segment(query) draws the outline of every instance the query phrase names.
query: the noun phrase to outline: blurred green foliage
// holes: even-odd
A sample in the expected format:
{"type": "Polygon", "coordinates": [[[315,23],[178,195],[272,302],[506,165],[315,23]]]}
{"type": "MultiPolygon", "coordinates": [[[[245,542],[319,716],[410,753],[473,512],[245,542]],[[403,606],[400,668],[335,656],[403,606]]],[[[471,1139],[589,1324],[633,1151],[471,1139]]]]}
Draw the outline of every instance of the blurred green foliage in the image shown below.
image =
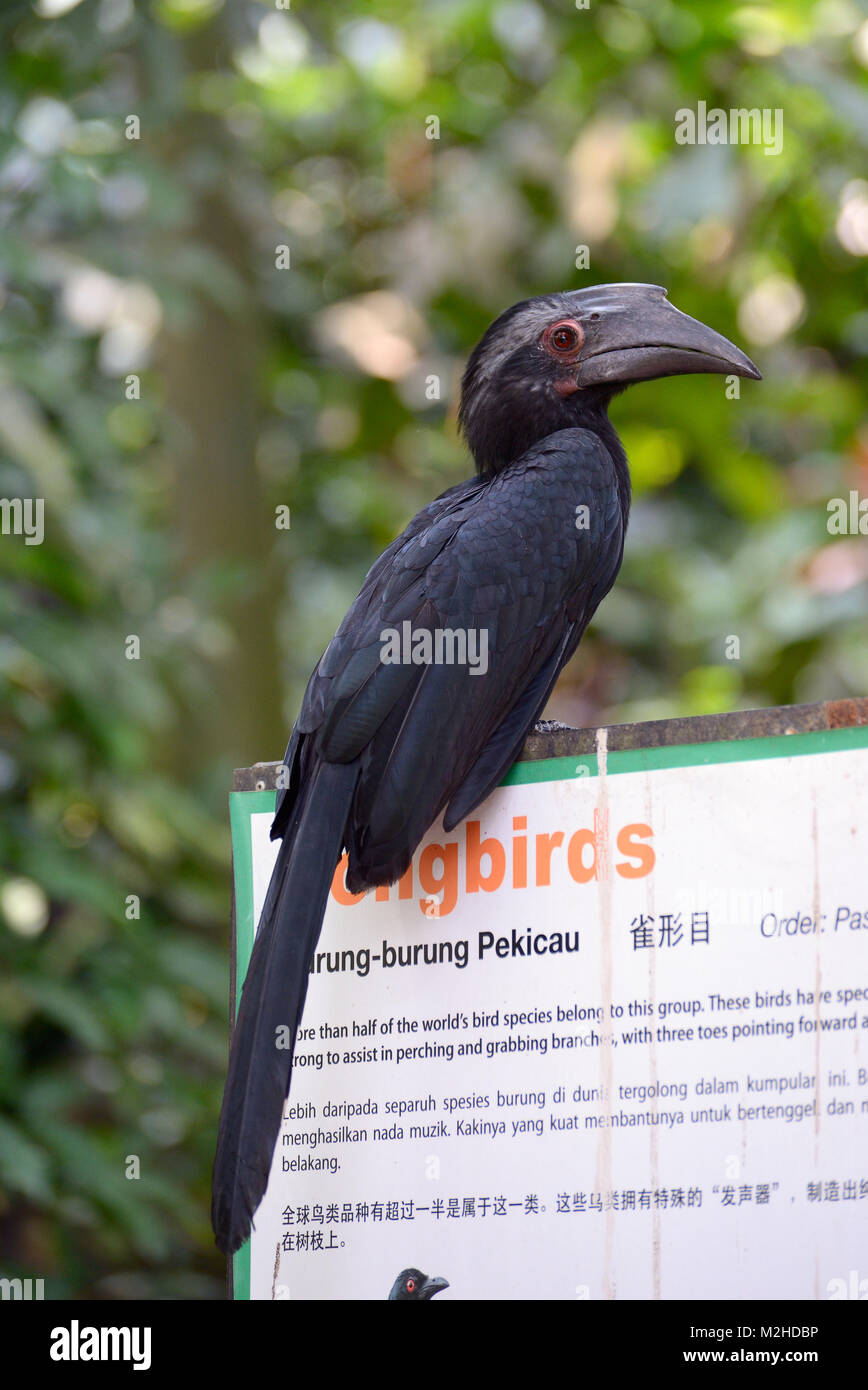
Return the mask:
{"type": "Polygon", "coordinates": [[[826,501],[868,487],[866,258],[868,254],[868,8],[855,0],[780,0],[772,4],[502,0],[256,3],[252,0],[42,0],[7,4],[0,15],[0,496],[45,498],[45,543],[0,536],[0,785],[5,809],[0,826],[0,1273],[45,1277],[48,1297],[217,1297],[223,1271],[209,1238],[208,1185],[225,1050],[229,892],[225,798],[231,766],[278,756],[307,675],[374,558],[421,504],[469,472],[453,419],[462,359],[491,318],[515,300],[548,290],[623,279],[666,284],[676,305],[735,339],[759,361],[766,379],[728,400],[722,378],[690,378],[637,386],[612,407],[633,465],[636,499],[623,572],[549,710],[572,724],[658,717],[867,693],[867,540],[828,534],[826,501]],[[677,145],[675,111],[698,105],[781,109],[784,147],[677,145]],[[277,507],[291,507],[291,529],[274,526],[277,507]]]}

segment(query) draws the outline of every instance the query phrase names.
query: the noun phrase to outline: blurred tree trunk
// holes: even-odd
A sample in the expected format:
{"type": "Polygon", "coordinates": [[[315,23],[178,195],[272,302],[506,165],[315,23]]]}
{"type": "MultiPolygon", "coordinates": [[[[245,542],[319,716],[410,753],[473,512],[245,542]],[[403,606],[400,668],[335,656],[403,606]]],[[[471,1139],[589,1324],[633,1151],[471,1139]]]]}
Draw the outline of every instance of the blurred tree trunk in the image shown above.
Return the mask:
{"type": "MultiPolygon", "coordinates": [[[[186,710],[179,727],[175,763],[181,770],[227,789],[232,767],[281,756],[287,733],[282,715],[276,623],[280,584],[273,565],[274,519],[266,508],[254,459],[258,419],[258,383],[263,351],[263,327],[258,316],[259,295],[252,290],[249,236],[232,203],[227,172],[237,154],[228,144],[221,124],[211,116],[186,114],[166,143],[166,157],[176,178],[204,159],[217,166],[217,174],[196,201],[194,224],[183,228],[184,244],[193,240],[218,257],[244,287],[238,305],[228,313],[211,298],[199,293],[195,320],[183,331],[165,332],[160,360],[167,404],[183,443],[172,459],[175,479],[173,509],[179,590],[193,597],[204,590],[214,595],[209,607],[230,629],[235,640],[229,650],[207,658],[214,673],[205,706],[186,710]],[[239,571],[241,583],[220,578],[219,570],[239,571]]],[[[186,47],[192,68],[211,71],[216,63],[212,27],[191,37],[186,47]]]]}

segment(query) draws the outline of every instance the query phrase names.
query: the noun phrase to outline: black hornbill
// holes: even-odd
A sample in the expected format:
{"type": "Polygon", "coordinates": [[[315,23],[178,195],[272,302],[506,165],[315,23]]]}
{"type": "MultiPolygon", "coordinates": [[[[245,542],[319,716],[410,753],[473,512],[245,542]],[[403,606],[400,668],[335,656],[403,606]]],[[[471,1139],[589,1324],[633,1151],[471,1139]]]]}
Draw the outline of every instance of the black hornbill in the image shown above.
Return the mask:
{"type": "Polygon", "coordinates": [[[427,1301],[443,1290],[449,1287],[449,1282],[441,1277],[428,1277],[416,1268],[409,1268],[402,1271],[397,1277],[392,1287],[387,1301],[427,1301]]]}
{"type": "Polygon", "coordinates": [[[422,510],[373,565],[357,597],[312,675],[286,751],[272,838],[282,839],[258,929],[232,1041],[214,1171],[212,1218],[218,1246],[231,1253],[244,1241],[265,1188],[291,1072],[292,1054],[284,1039],[296,1036],[332,876],[344,848],[348,851],[347,888],[354,893],[401,878],[425,832],[442,812],[447,833],[493,790],[518,756],[564,667],[620,569],[630,503],[628,462],[606,410],[610,399],[630,383],[696,371],[759,378],[755,365],[731,342],[671,306],[662,286],[619,284],[543,296],[516,304],[495,320],[471,355],[463,377],[459,421],[477,467],[477,476],[450,489],[422,510]],[[487,665],[383,660],[383,635],[409,621],[412,633],[451,630],[487,637],[487,665]]]}

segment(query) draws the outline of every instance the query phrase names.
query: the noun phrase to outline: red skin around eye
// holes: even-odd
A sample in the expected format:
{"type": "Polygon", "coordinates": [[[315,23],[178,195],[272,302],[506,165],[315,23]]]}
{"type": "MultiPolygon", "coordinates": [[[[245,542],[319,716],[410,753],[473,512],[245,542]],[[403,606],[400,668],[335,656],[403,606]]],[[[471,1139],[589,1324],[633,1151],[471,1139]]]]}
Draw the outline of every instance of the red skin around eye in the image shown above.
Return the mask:
{"type": "Polygon", "coordinates": [[[548,327],[544,332],[542,338],[542,344],[545,350],[554,358],[565,362],[573,362],[581,351],[584,341],[584,334],[581,326],[576,320],[563,320],[548,327]],[[558,348],[553,341],[556,334],[563,329],[571,330],[577,336],[574,344],[566,349],[558,348]]]}

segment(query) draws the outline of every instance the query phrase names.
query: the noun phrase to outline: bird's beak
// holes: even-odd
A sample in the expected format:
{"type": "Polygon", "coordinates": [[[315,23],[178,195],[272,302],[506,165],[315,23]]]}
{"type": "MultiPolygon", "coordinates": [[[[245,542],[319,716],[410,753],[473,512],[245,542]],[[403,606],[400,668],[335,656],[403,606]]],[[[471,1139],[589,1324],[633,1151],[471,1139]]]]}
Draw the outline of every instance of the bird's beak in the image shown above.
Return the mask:
{"type": "Polygon", "coordinates": [[[626,285],[607,288],[624,292],[616,299],[608,297],[594,318],[587,311],[582,314],[585,342],[577,363],[577,384],[579,388],[601,384],[624,384],[688,373],[714,373],[761,379],[761,374],[753,362],[733,343],[703,323],[679,311],[668,301],[664,287],[645,285],[626,285]]]}
{"type": "Polygon", "coordinates": [[[441,1277],[429,1277],[422,1286],[420,1291],[423,1296],[430,1298],[449,1287],[448,1281],[441,1277]]]}

